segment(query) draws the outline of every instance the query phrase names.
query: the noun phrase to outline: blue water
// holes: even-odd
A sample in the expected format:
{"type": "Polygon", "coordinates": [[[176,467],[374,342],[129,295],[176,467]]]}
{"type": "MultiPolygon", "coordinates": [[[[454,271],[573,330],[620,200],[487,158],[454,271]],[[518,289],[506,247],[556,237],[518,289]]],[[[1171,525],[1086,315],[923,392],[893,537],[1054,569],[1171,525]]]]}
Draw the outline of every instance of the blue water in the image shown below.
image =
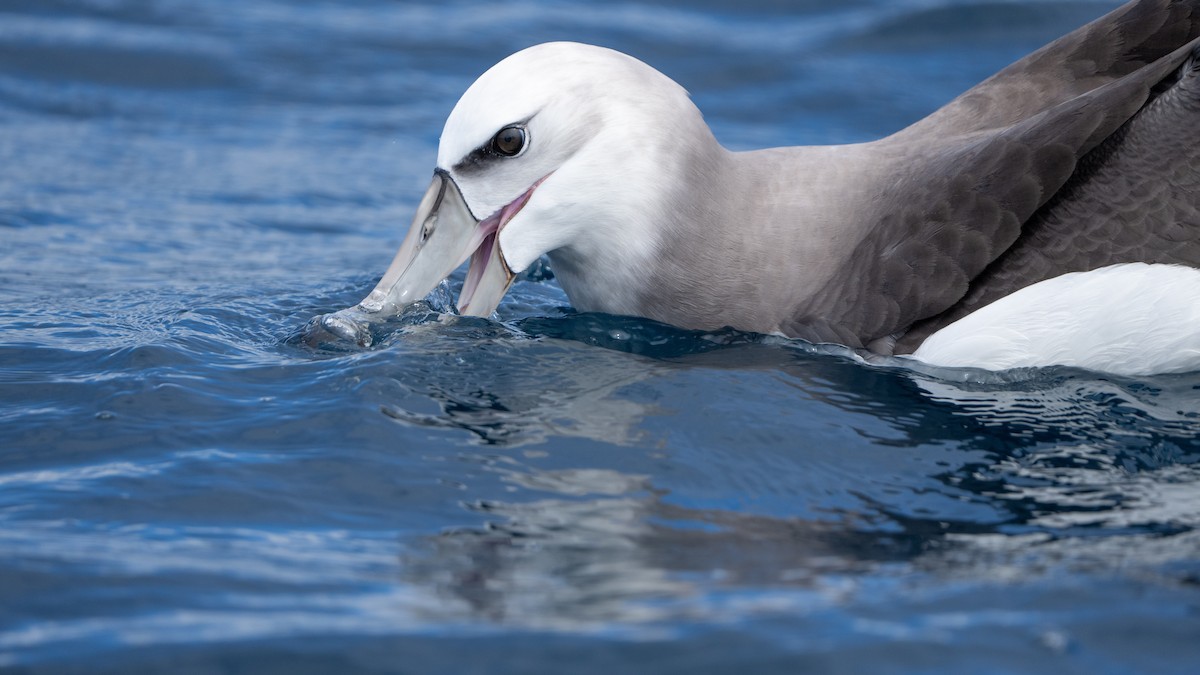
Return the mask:
{"type": "Polygon", "coordinates": [[[721,141],[731,148],[870,140],[917,119],[1013,59],[1117,5],[1113,2],[906,0],[601,3],[537,0],[502,5],[473,1],[4,0],[0,5],[0,669],[27,672],[836,673],[893,672],[1200,673],[1200,375],[1128,379],[1061,369],[988,375],[861,364],[835,351],[731,332],[701,335],[628,318],[575,314],[545,268],[514,288],[495,321],[454,318],[447,308],[463,272],[421,306],[376,329],[375,346],[309,345],[300,338],[310,317],[356,303],[386,268],[430,175],[442,122],[460,93],[489,65],[518,48],[556,38],[600,43],[641,57],[688,87],[721,141]]]}

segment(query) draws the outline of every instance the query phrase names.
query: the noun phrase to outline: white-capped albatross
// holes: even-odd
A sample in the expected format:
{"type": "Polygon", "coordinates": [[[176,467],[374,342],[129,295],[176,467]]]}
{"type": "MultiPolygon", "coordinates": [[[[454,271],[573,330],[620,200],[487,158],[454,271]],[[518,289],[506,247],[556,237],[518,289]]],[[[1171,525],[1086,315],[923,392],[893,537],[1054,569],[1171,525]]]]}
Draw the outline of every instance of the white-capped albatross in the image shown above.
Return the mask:
{"type": "MultiPolygon", "coordinates": [[[[1130,373],[1200,369],[1200,319],[1165,315],[1140,327],[1102,333],[1135,344],[1121,353],[1136,354],[1146,331],[1167,328],[1159,348],[1176,350],[1178,358],[1116,363],[1063,357],[1061,345],[1044,353],[1025,327],[1059,324],[1086,335],[1099,334],[1072,313],[1075,303],[1096,302],[1095,283],[1123,289],[1135,284],[1150,296],[1189,294],[1193,306],[1200,301],[1200,1],[1135,0],[1009,66],[914,125],[873,143],[731,152],[719,145],[685,90],[660,72],[616,50],[565,42],[537,45],[508,57],[487,71],[465,92],[444,125],[433,179],[397,257],[372,293],[352,311],[388,315],[425,296],[466,259],[472,259],[459,303],[462,314],[490,316],[517,274],[547,253],[558,280],[577,310],[638,315],[687,328],[727,327],[835,343],[885,354],[911,354],[934,363],[1000,368],[1058,362],[1130,373]],[[985,307],[1007,324],[979,329],[994,342],[1017,333],[1003,363],[952,348],[973,335],[947,333],[922,348],[926,338],[985,307]],[[1052,295],[1067,315],[1021,309],[1052,295]],[[1074,273],[1038,294],[1039,283],[1074,273]]],[[[1107,322],[1121,322],[1120,307],[1100,314],[1107,322]]],[[[1156,303],[1144,295],[1132,299],[1144,309],[1156,303]]]]}

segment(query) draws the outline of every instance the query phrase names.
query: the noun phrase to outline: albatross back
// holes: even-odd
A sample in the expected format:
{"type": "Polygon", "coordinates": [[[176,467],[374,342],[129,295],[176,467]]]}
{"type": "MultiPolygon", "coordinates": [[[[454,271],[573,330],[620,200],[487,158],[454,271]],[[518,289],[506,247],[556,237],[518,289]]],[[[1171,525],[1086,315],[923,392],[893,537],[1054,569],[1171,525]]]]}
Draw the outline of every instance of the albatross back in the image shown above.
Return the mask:
{"type": "Polygon", "coordinates": [[[909,353],[930,333],[977,308],[1035,282],[1072,271],[1084,271],[1122,262],[1172,262],[1200,266],[1197,211],[1200,206],[1200,163],[1196,155],[1195,130],[1200,127],[1200,91],[1193,53],[1200,42],[1200,1],[1141,0],[1129,4],[1031,54],[972,89],[926,119],[876,144],[880,158],[896,167],[887,183],[875,187],[873,215],[857,225],[863,231],[843,273],[820,289],[782,330],[797,337],[909,353]]]}

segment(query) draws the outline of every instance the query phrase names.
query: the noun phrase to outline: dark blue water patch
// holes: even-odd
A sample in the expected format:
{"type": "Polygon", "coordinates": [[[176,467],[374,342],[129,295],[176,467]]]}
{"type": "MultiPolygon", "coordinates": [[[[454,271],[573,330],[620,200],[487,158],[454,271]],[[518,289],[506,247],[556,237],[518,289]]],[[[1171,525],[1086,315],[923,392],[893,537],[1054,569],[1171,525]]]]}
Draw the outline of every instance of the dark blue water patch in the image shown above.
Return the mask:
{"type": "Polygon", "coordinates": [[[763,337],[730,329],[718,331],[698,331],[682,329],[646,319],[600,314],[571,314],[564,317],[529,317],[514,322],[515,327],[532,337],[569,340],[607,349],[658,359],[676,359],[734,345],[758,343],[763,337]]]}
{"type": "Polygon", "coordinates": [[[174,53],[167,51],[121,51],[93,46],[10,44],[0,45],[0,64],[6,71],[39,78],[63,81],[77,80],[96,84],[148,88],[216,89],[236,85],[236,77],[216,64],[198,59],[188,53],[174,53]]]}
{"type": "Polygon", "coordinates": [[[1110,9],[1113,3],[1099,2],[1062,2],[1050,1],[1034,3],[980,2],[963,6],[933,5],[909,11],[901,11],[877,23],[839,46],[844,49],[863,49],[887,52],[920,51],[922,59],[941,50],[961,55],[964,46],[971,46],[970,54],[980,56],[977,50],[1002,49],[1008,52],[1002,56],[1014,61],[1028,53],[1023,47],[1024,43],[1045,44],[1061,35],[1061,26],[1081,26],[1110,9]]]}

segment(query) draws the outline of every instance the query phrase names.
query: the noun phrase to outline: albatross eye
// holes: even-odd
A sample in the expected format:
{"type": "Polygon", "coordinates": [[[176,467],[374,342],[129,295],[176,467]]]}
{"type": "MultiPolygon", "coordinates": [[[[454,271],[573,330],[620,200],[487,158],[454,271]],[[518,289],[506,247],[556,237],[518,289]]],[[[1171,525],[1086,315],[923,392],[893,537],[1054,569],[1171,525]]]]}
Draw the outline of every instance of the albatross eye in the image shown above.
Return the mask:
{"type": "Polygon", "coordinates": [[[503,128],[496,134],[492,140],[492,148],[497,154],[510,157],[519,154],[525,146],[526,142],[526,132],[521,126],[508,126],[503,128]]]}

